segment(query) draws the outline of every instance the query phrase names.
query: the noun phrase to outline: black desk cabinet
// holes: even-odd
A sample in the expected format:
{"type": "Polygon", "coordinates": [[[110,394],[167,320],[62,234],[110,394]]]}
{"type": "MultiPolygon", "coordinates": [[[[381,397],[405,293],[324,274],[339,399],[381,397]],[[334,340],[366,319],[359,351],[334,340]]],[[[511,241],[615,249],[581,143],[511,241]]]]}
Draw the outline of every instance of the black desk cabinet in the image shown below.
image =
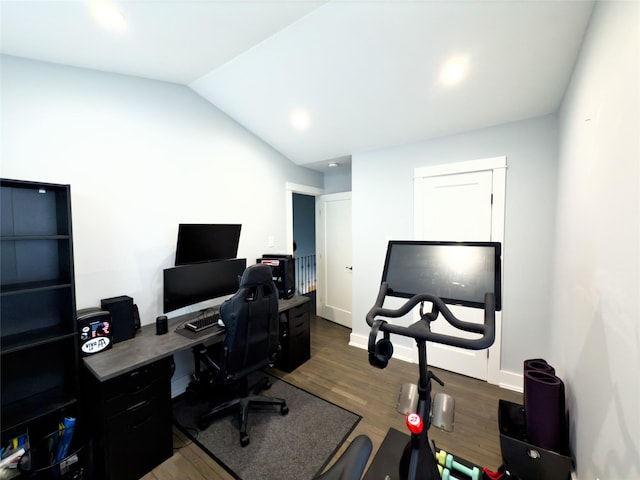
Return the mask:
{"type": "MultiPolygon", "coordinates": [[[[276,363],[276,367],[287,372],[291,372],[310,358],[310,323],[309,300],[282,311],[280,315],[280,333],[281,353],[276,363]]],[[[301,299],[306,297],[294,297],[294,299],[301,299]]]]}
{"type": "Polygon", "coordinates": [[[170,382],[171,374],[170,359],[167,357],[101,383],[90,371],[84,371],[84,383],[86,395],[87,416],[93,427],[94,461],[94,476],[96,480],[136,480],[173,455],[173,443],[170,382]]]}

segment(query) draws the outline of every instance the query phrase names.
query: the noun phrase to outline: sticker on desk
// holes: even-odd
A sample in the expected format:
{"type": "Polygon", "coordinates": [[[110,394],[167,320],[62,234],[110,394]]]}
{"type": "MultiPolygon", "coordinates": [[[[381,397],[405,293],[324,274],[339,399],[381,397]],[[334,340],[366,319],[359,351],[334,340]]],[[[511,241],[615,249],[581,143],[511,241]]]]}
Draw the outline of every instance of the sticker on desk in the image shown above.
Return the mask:
{"type": "Polygon", "coordinates": [[[93,321],[81,328],[81,336],[80,340],[81,344],[81,350],[84,356],[91,355],[107,349],[111,347],[112,342],[110,326],[110,322],[106,321],[93,321]]]}
{"type": "Polygon", "coordinates": [[[90,338],[82,343],[81,349],[83,353],[88,355],[97,353],[106,349],[110,347],[111,343],[111,338],[105,336],[101,337],[90,338]]]}

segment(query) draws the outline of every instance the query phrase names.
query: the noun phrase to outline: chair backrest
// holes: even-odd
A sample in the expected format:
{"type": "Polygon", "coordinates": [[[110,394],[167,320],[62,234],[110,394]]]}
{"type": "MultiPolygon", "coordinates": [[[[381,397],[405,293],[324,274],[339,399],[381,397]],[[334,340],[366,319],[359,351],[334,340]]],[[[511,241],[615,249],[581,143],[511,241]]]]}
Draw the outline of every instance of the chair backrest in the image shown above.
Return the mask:
{"type": "Polygon", "coordinates": [[[278,292],[273,280],[271,269],[268,265],[257,264],[248,267],[241,276],[239,291],[220,306],[220,314],[226,329],[224,344],[224,355],[222,368],[226,376],[236,379],[244,377],[249,373],[273,364],[279,350],[278,292]]]}

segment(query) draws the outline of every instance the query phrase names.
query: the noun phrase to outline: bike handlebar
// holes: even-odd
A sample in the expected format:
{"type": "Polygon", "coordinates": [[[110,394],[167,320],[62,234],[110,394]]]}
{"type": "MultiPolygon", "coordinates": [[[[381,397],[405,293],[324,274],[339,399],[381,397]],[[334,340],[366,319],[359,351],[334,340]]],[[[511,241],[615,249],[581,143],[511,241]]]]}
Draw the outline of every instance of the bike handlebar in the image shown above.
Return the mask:
{"type": "Polygon", "coordinates": [[[484,323],[480,324],[458,320],[441,299],[433,295],[424,293],[413,296],[397,309],[382,308],[388,288],[387,282],[382,282],[375,304],[366,315],[367,325],[372,326],[377,316],[392,318],[402,317],[408,313],[417,305],[422,302],[427,301],[433,304],[432,311],[422,316],[420,320],[407,327],[387,323],[383,322],[380,327],[381,331],[409,337],[419,340],[428,341],[466,349],[479,350],[487,348],[493,344],[495,337],[495,297],[493,293],[485,293],[484,323]],[[461,330],[481,334],[482,337],[475,339],[469,339],[431,332],[430,324],[437,316],[441,312],[445,319],[454,327],[461,330]]]}

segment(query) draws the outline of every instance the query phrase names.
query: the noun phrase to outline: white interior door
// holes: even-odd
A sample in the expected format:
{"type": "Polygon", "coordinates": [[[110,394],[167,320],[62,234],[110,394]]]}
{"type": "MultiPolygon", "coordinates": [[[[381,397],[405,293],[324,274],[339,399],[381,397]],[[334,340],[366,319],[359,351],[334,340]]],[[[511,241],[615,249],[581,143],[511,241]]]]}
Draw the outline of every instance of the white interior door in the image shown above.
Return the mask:
{"type": "MultiPolygon", "coordinates": [[[[503,212],[495,212],[503,207],[503,197],[498,203],[494,202],[494,193],[496,180],[504,181],[503,170],[497,176],[492,169],[462,173],[454,173],[416,176],[416,220],[415,231],[416,239],[462,241],[502,241],[501,237],[496,239],[495,219],[498,215],[503,223],[503,212]]],[[[489,380],[489,350],[468,350],[429,342],[427,358],[430,365],[484,380],[489,380]]],[[[482,323],[484,319],[483,310],[459,306],[449,306],[455,316],[465,321],[482,323]]],[[[432,331],[467,338],[477,338],[476,334],[464,332],[453,328],[441,317],[432,324],[432,331]]],[[[504,185],[500,185],[498,194],[502,196],[504,185]]],[[[499,369],[499,345],[497,351],[497,364],[499,369]]]]}
{"type": "Polygon", "coordinates": [[[351,192],[323,195],[316,197],[316,236],[318,285],[316,294],[318,315],[350,328],[352,324],[352,243],[351,192]]]}

